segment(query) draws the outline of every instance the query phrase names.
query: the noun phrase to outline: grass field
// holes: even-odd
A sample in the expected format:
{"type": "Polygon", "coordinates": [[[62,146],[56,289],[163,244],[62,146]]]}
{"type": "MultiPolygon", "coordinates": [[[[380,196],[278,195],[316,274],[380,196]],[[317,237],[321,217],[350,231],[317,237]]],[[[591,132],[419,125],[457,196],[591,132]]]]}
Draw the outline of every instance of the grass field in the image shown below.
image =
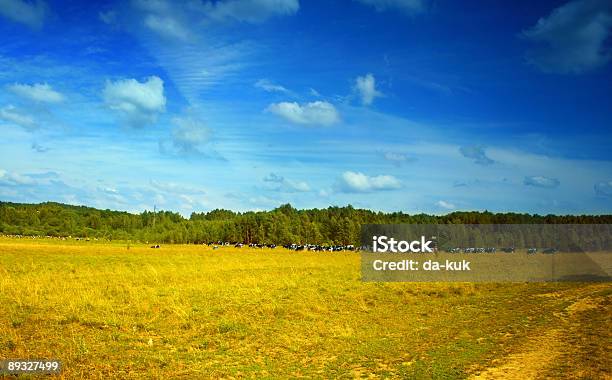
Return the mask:
{"type": "Polygon", "coordinates": [[[0,358],[58,358],[64,363],[61,378],[272,378],[302,377],[319,378],[454,378],[502,376],[524,378],[611,378],[612,365],[609,350],[612,339],[612,284],[551,283],[487,284],[361,283],[358,253],[298,253],[280,249],[223,248],[215,250],[205,246],[165,245],[159,250],[140,245],[112,244],[0,239],[0,358]]]}

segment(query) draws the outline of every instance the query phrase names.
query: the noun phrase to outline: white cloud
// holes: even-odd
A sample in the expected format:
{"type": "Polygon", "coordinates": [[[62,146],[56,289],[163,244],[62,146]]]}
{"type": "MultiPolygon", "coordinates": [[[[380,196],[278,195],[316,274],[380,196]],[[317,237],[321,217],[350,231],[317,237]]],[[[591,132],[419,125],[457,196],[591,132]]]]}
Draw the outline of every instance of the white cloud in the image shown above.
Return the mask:
{"type": "Polygon", "coordinates": [[[323,125],[328,126],[339,122],[340,118],[339,114],[335,107],[330,103],[323,101],[317,101],[304,104],[299,104],[296,102],[283,102],[271,104],[267,109],[268,111],[280,116],[293,123],[308,125],[323,125]]]}
{"type": "Polygon", "coordinates": [[[118,80],[114,82],[107,80],[103,93],[104,100],[109,108],[118,112],[123,115],[132,126],[142,126],[155,122],[159,113],[164,112],[166,101],[164,94],[163,82],[158,76],[152,76],[142,83],[134,79],[130,79],[118,80]]]}
{"type": "Polygon", "coordinates": [[[338,190],[342,192],[367,192],[387,190],[392,190],[401,188],[401,184],[398,179],[390,175],[368,176],[359,172],[347,171],[343,173],[337,186],[338,190]]]}
{"type": "Polygon", "coordinates": [[[526,176],[523,181],[524,185],[529,186],[545,188],[554,188],[560,186],[560,181],[555,178],[551,178],[543,176],[526,176]]]}
{"type": "Polygon", "coordinates": [[[279,16],[294,15],[299,9],[299,0],[294,0],[224,0],[226,1],[209,2],[204,5],[208,16],[213,19],[222,21],[231,20],[254,23],[262,22],[272,17],[279,16]]]}
{"type": "Polygon", "coordinates": [[[202,153],[203,146],[209,141],[210,131],[202,121],[193,117],[177,117],[172,120],[173,125],[172,134],[172,141],[175,148],[181,153],[202,153]]]}
{"type": "Polygon", "coordinates": [[[310,191],[310,187],[307,182],[303,181],[300,181],[286,180],[286,185],[291,189],[295,191],[302,192],[306,192],[310,191]]]}
{"type": "Polygon", "coordinates": [[[164,37],[174,38],[184,40],[189,37],[189,31],[177,20],[174,17],[150,14],[144,18],[144,23],[148,28],[164,37]]]}
{"type": "Polygon", "coordinates": [[[425,10],[425,8],[423,0],[357,0],[361,3],[375,7],[377,11],[382,11],[394,9],[399,10],[407,14],[412,14],[421,12],[425,10]]]}
{"type": "Polygon", "coordinates": [[[383,94],[376,89],[376,84],[374,76],[370,72],[364,76],[360,76],[356,78],[355,83],[354,89],[360,97],[361,101],[363,105],[371,105],[376,97],[381,97],[383,94]]]}
{"type": "Polygon", "coordinates": [[[311,191],[311,189],[307,182],[301,181],[294,181],[275,174],[276,173],[271,173],[263,179],[265,183],[266,182],[273,183],[279,185],[273,190],[288,192],[307,192],[311,191]]]}
{"type": "Polygon", "coordinates": [[[438,207],[450,210],[456,208],[454,204],[448,202],[443,200],[439,200],[441,201],[436,202],[436,206],[438,206],[438,207]]]}
{"type": "Polygon", "coordinates": [[[15,83],[15,84],[8,86],[9,90],[23,98],[38,102],[47,103],[58,103],[64,101],[64,96],[60,93],[54,90],[51,86],[46,83],[39,83],[31,85],[15,83]]]}
{"type": "Polygon", "coordinates": [[[258,88],[262,89],[265,91],[269,92],[290,93],[290,91],[286,88],[280,85],[274,83],[266,79],[260,79],[255,83],[255,87],[258,88]]]}
{"type": "Polygon", "coordinates": [[[530,52],[528,57],[530,62],[546,72],[565,73],[581,73],[601,66],[609,62],[612,57],[612,51],[605,45],[612,32],[612,3],[608,0],[576,0],[567,3],[553,10],[551,14],[538,20],[537,24],[521,33],[524,37],[540,45],[530,52]]]}
{"type": "Polygon", "coordinates": [[[29,115],[25,114],[20,111],[15,107],[11,105],[9,105],[0,109],[0,119],[5,121],[22,127],[27,130],[33,130],[39,127],[38,125],[33,117],[29,115]]]}
{"type": "Polygon", "coordinates": [[[34,29],[38,29],[43,26],[44,19],[47,13],[47,6],[45,2],[41,0],[37,0],[32,2],[28,2],[20,0],[0,0],[0,14],[9,19],[16,22],[22,23],[34,29]]]}

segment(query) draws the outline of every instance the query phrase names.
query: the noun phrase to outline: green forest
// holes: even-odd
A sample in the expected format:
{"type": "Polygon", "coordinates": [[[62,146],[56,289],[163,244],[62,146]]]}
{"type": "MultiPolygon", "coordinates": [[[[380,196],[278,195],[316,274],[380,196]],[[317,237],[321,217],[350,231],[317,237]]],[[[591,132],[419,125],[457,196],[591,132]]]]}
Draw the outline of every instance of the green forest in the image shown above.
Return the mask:
{"type": "Polygon", "coordinates": [[[293,243],[299,244],[358,245],[360,238],[360,229],[363,224],[587,224],[612,224],[612,215],[540,215],[513,213],[471,212],[455,212],[440,216],[423,214],[412,215],[401,212],[387,213],[355,208],[351,206],[339,207],[334,206],[323,209],[297,210],[288,203],[270,211],[250,212],[235,212],[228,210],[218,209],[203,213],[192,213],[188,219],[176,212],[164,211],[153,212],[147,211],[137,214],[50,202],[38,204],[27,204],[0,202],[0,233],[6,235],[99,238],[111,240],[125,240],[166,243],[206,243],[219,241],[282,245],[293,243]]]}

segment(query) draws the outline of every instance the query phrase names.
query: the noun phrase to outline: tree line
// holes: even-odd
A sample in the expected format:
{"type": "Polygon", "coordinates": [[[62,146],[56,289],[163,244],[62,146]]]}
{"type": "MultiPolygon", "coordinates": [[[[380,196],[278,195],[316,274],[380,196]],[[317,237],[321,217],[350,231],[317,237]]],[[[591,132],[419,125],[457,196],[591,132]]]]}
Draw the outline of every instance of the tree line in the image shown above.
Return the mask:
{"type": "Polygon", "coordinates": [[[288,203],[270,211],[246,212],[237,212],[221,209],[191,214],[188,219],[176,212],[166,211],[147,211],[137,214],[50,202],[35,204],[0,202],[0,233],[7,235],[16,235],[97,238],[166,243],[206,243],[219,241],[282,245],[291,243],[336,245],[359,244],[361,226],[365,224],[584,224],[612,224],[612,215],[540,215],[521,213],[463,212],[453,212],[445,215],[411,214],[400,212],[379,212],[347,206],[343,207],[332,206],[324,209],[297,210],[288,203]]]}

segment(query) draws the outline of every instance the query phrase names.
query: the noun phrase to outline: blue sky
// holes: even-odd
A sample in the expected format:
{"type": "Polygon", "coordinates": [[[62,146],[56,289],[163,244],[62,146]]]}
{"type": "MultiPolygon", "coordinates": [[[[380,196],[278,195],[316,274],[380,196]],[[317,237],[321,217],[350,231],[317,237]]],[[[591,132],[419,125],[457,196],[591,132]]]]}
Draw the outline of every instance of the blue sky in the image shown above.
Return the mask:
{"type": "Polygon", "coordinates": [[[612,213],[612,2],[600,0],[495,2],[412,0],[356,0],[320,1],[278,0],[102,1],[0,0],[0,200],[23,202],[55,201],[138,212],[155,206],[185,214],[219,208],[238,210],[266,210],[288,202],[301,209],[349,204],[374,210],[439,213],[457,210],[481,210],[563,214],[612,213]]]}

